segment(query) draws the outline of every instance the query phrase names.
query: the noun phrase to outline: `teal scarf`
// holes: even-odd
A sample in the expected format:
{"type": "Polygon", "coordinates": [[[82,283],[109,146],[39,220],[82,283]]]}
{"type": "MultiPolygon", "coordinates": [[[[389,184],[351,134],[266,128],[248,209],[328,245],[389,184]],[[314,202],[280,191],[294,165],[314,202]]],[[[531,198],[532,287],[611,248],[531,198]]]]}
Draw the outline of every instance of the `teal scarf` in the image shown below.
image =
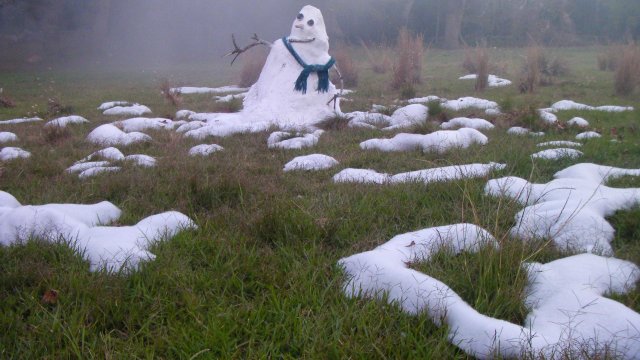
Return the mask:
{"type": "Polygon", "coordinates": [[[302,60],[286,37],[283,37],[282,40],[285,46],[291,54],[303,68],[303,69],[296,81],[294,89],[296,91],[300,91],[304,94],[306,94],[307,86],[307,79],[312,72],[317,72],[318,76],[318,85],[317,92],[327,92],[329,87],[329,70],[335,63],[335,58],[330,58],[326,65],[308,65],[302,60]]]}

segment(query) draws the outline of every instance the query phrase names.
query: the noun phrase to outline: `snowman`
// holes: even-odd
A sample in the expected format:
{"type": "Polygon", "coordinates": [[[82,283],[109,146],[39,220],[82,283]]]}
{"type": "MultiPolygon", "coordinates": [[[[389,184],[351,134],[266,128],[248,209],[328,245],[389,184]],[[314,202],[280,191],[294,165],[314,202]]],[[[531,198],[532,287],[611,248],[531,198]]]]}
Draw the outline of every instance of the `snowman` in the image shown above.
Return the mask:
{"type": "Polygon", "coordinates": [[[329,71],[336,68],[335,61],[329,54],[329,39],[322,14],[318,8],[308,5],[302,8],[292,24],[291,34],[272,43],[260,40],[254,35],[255,43],[241,49],[234,42],[235,50],[228,54],[237,56],[254,46],[262,44],[270,46],[270,51],[258,80],[249,90],[244,99],[243,108],[239,113],[227,114],[206,114],[204,127],[187,132],[187,136],[201,138],[209,135],[224,136],[234,133],[262,131],[274,126],[284,129],[297,130],[305,130],[314,129],[317,124],[340,113],[339,100],[339,92],[329,79],[329,71]]]}

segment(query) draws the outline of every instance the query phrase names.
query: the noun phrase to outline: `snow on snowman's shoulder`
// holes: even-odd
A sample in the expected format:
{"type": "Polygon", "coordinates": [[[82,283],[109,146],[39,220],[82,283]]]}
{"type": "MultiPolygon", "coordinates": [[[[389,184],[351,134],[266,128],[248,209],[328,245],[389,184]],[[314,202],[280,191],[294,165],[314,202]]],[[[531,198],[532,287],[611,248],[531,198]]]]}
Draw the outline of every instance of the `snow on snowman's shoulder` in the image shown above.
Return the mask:
{"type": "Polygon", "coordinates": [[[312,154],[310,155],[300,156],[296,157],[286,164],[283,169],[284,172],[288,172],[292,171],[301,170],[311,171],[316,170],[323,170],[328,169],[335,166],[340,163],[334,158],[327,155],[321,154],[312,154]]]}
{"type": "Polygon", "coordinates": [[[23,123],[38,122],[42,121],[44,120],[38,117],[33,117],[31,118],[20,118],[8,120],[0,121],[0,125],[19,124],[23,123]]]}
{"type": "Polygon", "coordinates": [[[52,204],[28,206],[22,206],[9,194],[0,192],[0,203],[10,202],[12,206],[3,208],[3,214],[0,218],[0,244],[9,245],[32,236],[51,242],[58,242],[63,238],[73,243],[73,249],[83,256],[90,264],[90,271],[105,270],[111,272],[134,270],[143,262],[153,260],[155,256],[148,251],[148,246],[155,242],[175,236],[179,231],[198,228],[194,222],[186,216],[177,212],[167,212],[145,218],[133,226],[98,226],[98,224],[113,222],[121,216],[122,211],[109,202],[104,201],[93,205],[73,204],[52,204]]]}
{"type": "Polygon", "coordinates": [[[440,127],[445,130],[455,128],[472,128],[478,130],[489,130],[495,128],[495,126],[486,120],[480,118],[476,118],[458,117],[442,123],[440,127]]]}
{"type": "Polygon", "coordinates": [[[574,159],[582,156],[583,154],[582,152],[575,149],[567,148],[557,148],[555,149],[549,149],[538,152],[531,155],[531,158],[536,159],[557,160],[566,158],[570,158],[574,159]]]}
{"type": "Polygon", "coordinates": [[[224,150],[225,149],[221,146],[216,144],[202,144],[192,147],[188,152],[190,156],[208,156],[216,152],[224,150]]]}
{"type": "Polygon", "coordinates": [[[170,119],[162,118],[149,118],[138,117],[114,122],[113,124],[123,130],[123,131],[128,132],[142,131],[150,129],[156,130],[167,129],[173,129],[176,125],[174,121],[170,119]]]}
{"type": "Polygon", "coordinates": [[[8,161],[21,158],[27,158],[31,157],[31,153],[20,148],[16,147],[5,147],[1,149],[0,150],[0,161],[8,161]]]}
{"type": "Polygon", "coordinates": [[[108,109],[103,112],[104,115],[113,116],[140,116],[153,112],[148,107],[143,105],[138,104],[134,104],[129,106],[116,106],[108,109]]]}
{"type": "Polygon", "coordinates": [[[81,116],[75,115],[71,115],[73,116],[69,116],[57,118],[48,122],[43,126],[48,127],[59,127],[63,128],[70,124],[75,124],[86,123],[90,122],[85,118],[81,116]]]}
{"type": "Polygon", "coordinates": [[[468,128],[464,128],[457,130],[443,130],[424,135],[422,134],[414,134],[400,133],[390,139],[371,139],[360,143],[360,147],[366,150],[395,151],[410,151],[420,149],[425,152],[433,152],[442,153],[454,148],[467,148],[475,144],[484,145],[488,143],[488,138],[483,134],[477,130],[468,128]]]}
{"type": "Polygon", "coordinates": [[[390,182],[390,175],[388,174],[378,173],[377,171],[370,169],[362,169],[348,168],[341,171],[333,176],[332,181],[336,183],[354,183],[377,184],[384,184],[390,182]]]}
{"type": "Polygon", "coordinates": [[[18,140],[18,138],[16,134],[11,132],[0,132],[0,144],[8,142],[14,142],[18,140]]]}
{"type": "Polygon", "coordinates": [[[190,86],[171,88],[170,91],[176,93],[184,95],[197,94],[221,94],[237,92],[244,92],[248,90],[248,88],[244,88],[231,85],[233,86],[224,86],[215,88],[207,87],[196,87],[190,86]]]}
{"type": "Polygon", "coordinates": [[[96,128],[88,134],[87,139],[88,141],[99,145],[108,146],[118,145],[127,146],[135,143],[151,141],[151,137],[145,134],[138,132],[125,133],[114,125],[110,124],[105,124],[96,128]]]}
{"type": "Polygon", "coordinates": [[[588,132],[584,132],[577,135],[576,134],[576,139],[580,140],[598,138],[603,137],[599,133],[591,131],[588,132]]]}

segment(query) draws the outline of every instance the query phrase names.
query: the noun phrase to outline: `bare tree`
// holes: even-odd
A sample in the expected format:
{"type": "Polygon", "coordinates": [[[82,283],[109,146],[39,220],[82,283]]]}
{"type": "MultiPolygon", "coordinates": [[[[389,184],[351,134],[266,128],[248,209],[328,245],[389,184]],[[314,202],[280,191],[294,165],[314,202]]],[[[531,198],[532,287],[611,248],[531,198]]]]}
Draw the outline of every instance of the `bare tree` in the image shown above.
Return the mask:
{"type": "Polygon", "coordinates": [[[444,44],[443,42],[444,47],[451,49],[460,48],[460,39],[462,32],[462,27],[466,3],[466,0],[449,0],[445,1],[446,5],[445,9],[446,13],[445,15],[444,44]]]}

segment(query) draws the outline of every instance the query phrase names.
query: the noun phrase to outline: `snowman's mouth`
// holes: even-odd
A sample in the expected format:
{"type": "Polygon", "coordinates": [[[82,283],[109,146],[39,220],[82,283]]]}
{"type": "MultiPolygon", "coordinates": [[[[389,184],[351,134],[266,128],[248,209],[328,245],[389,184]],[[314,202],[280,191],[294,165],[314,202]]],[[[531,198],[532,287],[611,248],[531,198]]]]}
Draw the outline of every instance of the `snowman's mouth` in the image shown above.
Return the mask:
{"type": "Polygon", "coordinates": [[[316,38],[305,38],[307,39],[291,38],[291,37],[288,39],[290,43],[310,43],[316,40],[316,38]]]}

